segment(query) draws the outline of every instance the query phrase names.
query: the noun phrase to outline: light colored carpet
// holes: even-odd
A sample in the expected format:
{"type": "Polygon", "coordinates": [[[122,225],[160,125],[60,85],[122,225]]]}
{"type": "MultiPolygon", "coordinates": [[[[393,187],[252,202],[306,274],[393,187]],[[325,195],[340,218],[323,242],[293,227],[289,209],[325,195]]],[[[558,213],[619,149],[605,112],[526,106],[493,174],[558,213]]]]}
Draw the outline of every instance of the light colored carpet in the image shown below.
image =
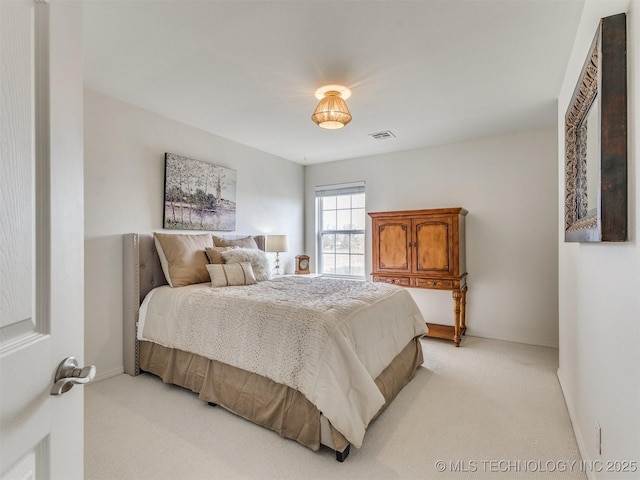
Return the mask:
{"type": "Polygon", "coordinates": [[[164,384],[157,377],[147,374],[136,377],[122,375],[85,387],[85,476],[87,480],[116,479],[454,479],[585,478],[575,438],[556,374],[558,351],[553,349],[465,336],[462,348],[455,348],[452,343],[433,339],[423,339],[424,364],[387,410],[369,426],[362,449],[354,449],[342,465],[328,449],[315,452],[219,408],[211,408],[189,391],[164,384]]]}

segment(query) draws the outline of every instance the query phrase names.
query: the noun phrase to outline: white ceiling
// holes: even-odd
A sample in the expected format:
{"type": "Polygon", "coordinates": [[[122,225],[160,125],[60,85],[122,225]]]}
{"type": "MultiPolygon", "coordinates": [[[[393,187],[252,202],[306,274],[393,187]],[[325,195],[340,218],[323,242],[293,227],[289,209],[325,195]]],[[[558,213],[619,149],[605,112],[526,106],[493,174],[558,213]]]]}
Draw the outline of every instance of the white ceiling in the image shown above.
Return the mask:
{"type": "Polygon", "coordinates": [[[85,87],[252,147],[304,165],[404,150],[527,129],[555,126],[557,117],[556,101],[585,0],[525,0],[249,1],[93,1],[84,2],[84,67],[85,87]],[[353,91],[348,103],[354,120],[341,130],[320,129],[309,119],[316,105],[315,90],[326,83],[344,84],[353,91]],[[368,134],[390,130],[397,138],[375,140],[368,134]]]}

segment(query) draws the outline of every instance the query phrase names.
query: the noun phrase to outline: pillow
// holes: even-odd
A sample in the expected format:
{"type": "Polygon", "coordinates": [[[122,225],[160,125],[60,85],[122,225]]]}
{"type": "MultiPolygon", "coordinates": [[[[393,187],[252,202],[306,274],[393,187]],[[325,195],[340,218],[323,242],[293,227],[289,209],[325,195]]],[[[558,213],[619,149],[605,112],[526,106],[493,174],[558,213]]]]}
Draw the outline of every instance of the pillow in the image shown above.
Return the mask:
{"type": "Polygon", "coordinates": [[[253,249],[257,249],[259,248],[253,237],[249,236],[243,238],[237,239],[228,239],[212,235],[214,245],[217,247],[236,247],[253,249]]]}
{"type": "Polygon", "coordinates": [[[223,264],[207,264],[206,268],[207,268],[211,281],[211,287],[215,288],[219,287],[230,286],[249,285],[256,284],[256,279],[250,263],[248,262],[239,262],[241,263],[223,264]]]}
{"type": "Polygon", "coordinates": [[[205,282],[209,281],[209,276],[206,267],[208,263],[205,248],[214,246],[210,234],[193,235],[189,234],[174,234],[154,233],[154,239],[165,277],[171,287],[176,287],[205,282]]]}
{"type": "Polygon", "coordinates": [[[226,264],[245,262],[250,262],[256,279],[258,282],[271,279],[271,275],[269,262],[265,252],[258,249],[240,248],[236,248],[220,253],[226,264]]]}
{"type": "Polygon", "coordinates": [[[221,255],[222,252],[232,249],[237,247],[208,247],[204,249],[210,264],[223,264],[224,261],[221,255]]]}

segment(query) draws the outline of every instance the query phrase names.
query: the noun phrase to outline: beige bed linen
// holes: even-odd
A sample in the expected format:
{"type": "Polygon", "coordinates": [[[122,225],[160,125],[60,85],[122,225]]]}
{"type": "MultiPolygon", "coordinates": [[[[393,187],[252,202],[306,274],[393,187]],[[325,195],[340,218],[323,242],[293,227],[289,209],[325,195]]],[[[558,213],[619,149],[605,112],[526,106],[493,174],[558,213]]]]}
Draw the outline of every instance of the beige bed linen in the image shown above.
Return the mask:
{"type": "MultiPolygon", "coordinates": [[[[292,439],[315,451],[320,447],[321,430],[320,411],[299,392],[256,374],[190,353],[143,341],[140,345],[140,362],[142,370],[158,375],[166,382],[187,388],[197,393],[202,400],[215,403],[257,424],[268,428],[287,438],[292,439]]],[[[385,398],[385,403],[376,416],[383,411],[410,380],[423,361],[423,357],[419,339],[415,337],[377,378],[375,382],[385,398]]],[[[348,440],[330,425],[331,448],[341,452],[348,444],[348,440]]]]}
{"type": "Polygon", "coordinates": [[[263,376],[299,391],[307,397],[353,445],[359,448],[367,425],[386,400],[373,381],[411,339],[426,332],[424,321],[414,301],[406,290],[385,284],[301,277],[281,277],[272,281],[250,286],[212,289],[205,285],[179,293],[180,301],[176,300],[175,288],[161,287],[154,292],[151,301],[143,308],[145,315],[141,338],[219,361],[263,376]],[[159,326],[172,317],[176,322],[174,327],[159,326]],[[164,338],[160,335],[174,328],[174,338],[164,338]]]}

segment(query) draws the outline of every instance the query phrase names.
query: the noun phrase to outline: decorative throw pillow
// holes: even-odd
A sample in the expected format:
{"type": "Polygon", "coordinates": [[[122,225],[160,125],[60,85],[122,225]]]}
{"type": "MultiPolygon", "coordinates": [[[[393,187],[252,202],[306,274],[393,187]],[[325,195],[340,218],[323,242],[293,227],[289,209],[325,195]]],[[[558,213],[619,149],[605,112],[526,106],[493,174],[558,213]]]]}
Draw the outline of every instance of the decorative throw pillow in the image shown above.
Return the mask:
{"type": "Polygon", "coordinates": [[[258,249],[240,248],[236,248],[220,253],[226,264],[245,262],[250,262],[256,279],[258,282],[271,279],[271,275],[269,261],[264,252],[258,249]]]}
{"type": "Polygon", "coordinates": [[[237,247],[208,247],[204,250],[207,256],[210,264],[223,264],[224,260],[222,257],[221,253],[228,250],[232,249],[237,247]]]}
{"type": "Polygon", "coordinates": [[[250,236],[238,239],[230,239],[216,236],[212,235],[214,245],[217,247],[235,247],[255,249],[259,248],[254,238],[250,236]]]}
{"type": "Polygon", "coordinates": [[[251,285],[257,283],[250,262],[241,262],[240,263],[224,264],[208,264],[206,267],[209,273],[211,281],[211,285],[213,288],[229,286],[251,285]]]}
{"type": "Polygon", "coordinates": [[[214,246],[210,234],[200,234],[196,235],[186,234],[174,234],[154,233],[154,240],[165,276],[170,286],[175,287],[207,282],[209,277],[206,267],[208,261],[205,248],[214,246]]]}

